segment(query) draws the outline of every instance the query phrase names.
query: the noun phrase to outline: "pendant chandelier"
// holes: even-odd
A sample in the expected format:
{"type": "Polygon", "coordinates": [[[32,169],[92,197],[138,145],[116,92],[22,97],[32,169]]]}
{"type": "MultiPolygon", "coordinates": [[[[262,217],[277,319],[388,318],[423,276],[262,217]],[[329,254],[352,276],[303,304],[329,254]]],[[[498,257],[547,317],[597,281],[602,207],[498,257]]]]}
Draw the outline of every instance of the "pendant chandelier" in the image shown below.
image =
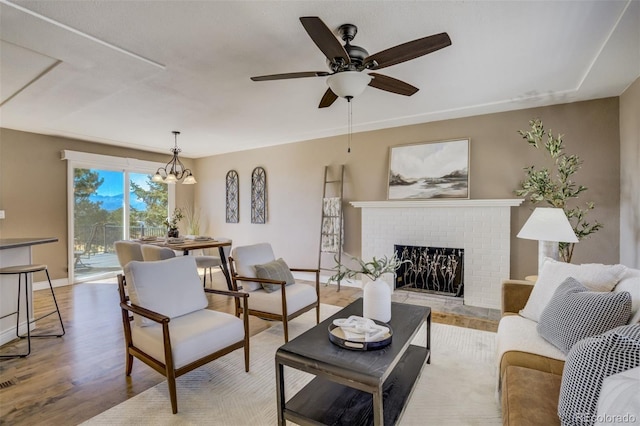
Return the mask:
{"type": "Polygon", "coordinates": [[[152,178],[152,182],[162,182],[168,184],[174,184],[184,178],[183,184],[193,184],[197,183],[190,169],[187,169],[177,155],[181,152],[177,145],[177,136],[181,133],[178,131],[173,131],[175,141],[174,147],[170,149],[174,157],[163,167],[159,168],[152,178]]]}

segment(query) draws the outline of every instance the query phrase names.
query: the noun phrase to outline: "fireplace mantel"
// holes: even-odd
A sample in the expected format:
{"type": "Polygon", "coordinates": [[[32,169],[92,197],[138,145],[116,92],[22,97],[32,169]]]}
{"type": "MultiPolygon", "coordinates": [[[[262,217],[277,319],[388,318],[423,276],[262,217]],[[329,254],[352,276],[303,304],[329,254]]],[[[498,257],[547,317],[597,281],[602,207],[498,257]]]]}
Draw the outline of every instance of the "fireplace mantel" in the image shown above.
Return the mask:
{"type": "Polygon", "coordinates": [[[412,208],[410,207],[423,208],[454,207],[508,207],[519,206],[525,199],[447,199],[445,200],[406,200],[384,201],[354,201],[349,203],[354,207],[359,208],[412,208]]]}

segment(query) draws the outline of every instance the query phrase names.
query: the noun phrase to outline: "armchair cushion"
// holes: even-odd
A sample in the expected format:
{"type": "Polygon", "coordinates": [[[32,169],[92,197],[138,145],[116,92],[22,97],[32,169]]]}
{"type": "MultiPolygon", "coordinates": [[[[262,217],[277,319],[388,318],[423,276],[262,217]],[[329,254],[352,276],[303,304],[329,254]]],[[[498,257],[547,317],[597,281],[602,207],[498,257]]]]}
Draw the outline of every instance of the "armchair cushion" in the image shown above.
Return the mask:
{"type": "MultiPolygon", "coordinates": [[[[284,281],[287,285],[291,285],[295,283],[295,280],[286,262],[281,258],[278,259],[265,264],[255,265],[256,274],[258,278],[271,279],[271,280],[284,281]]],[[[260,283],[264,290],[269,293],[276,291],[280,291],[281,286],[277,284],[260,283]]]]}
{"type": "Polygon", "coordinates": [[[607,292],[612,290],[625,273],[627,268],[623,265],[581,264],[583,265],[576,265],[563,262],[559,262],[549,258],[545,258],[541,271],[534,287],[525,307],[520,312],[519,314],[536,322],[540,321],[540,315],[552,297],[555,291],[566,278],[573,277],[590,290],[594,291],[607,292]]]}
{"type": "MultiPolygon", "coordinates": [[[[317,302],[317,295],[314,287],[306,284],[296,283],[286,287],[287,315],[294,313],[303,308],[317,302]]],[[[251,292],[250,300],[250,306],[251,310],[265,312],[278,315],[282,315],[281,291],[269,293],[263,289],[260,289],[255,291],[251,292]]]]}
{"type": "MultiPolygon", "coordinates": [[[[242,320],[232,315],[207,309],[202,309],[170,320],[169,325],[174,365],[176,369],[181,367],[240,341],[244,338],[244,326],[242,320]]],[[[158,360],[165,362],[162,329],[160,324],[154,323],[153,325],[144,327],[132,326],[132,340],[134,345],[158,360]]],[[[199,288],[202,292],[202,284],[199,288]]]]}
{"type": "MultiPolygon", "coordinates": [[[[147,262],[132,261],[125,266],[124,271],[129,290],[129,296],[132,303],[172,318],[176,318],[207,307],[208,303],[198,274],[195,259],[189,256],[184,256],[166,260],[147,262]]],[[[156,324],[153,321],[134,315],[137,326],[145,326],[156,324]]]]}
{"type": "Polygon", "coordinates": [[[591,292],[576,280],[568,277],[558,288],[551,300],[541,314],[541,319],[537,326],[538,333],[546,340],[567,354],[573,345],[582,339],[600,334],[612,329],[626,324],[631,314],[631,298],[629,292],[591,292]]]}
{"type": "MultiPolygon", "coordinates": [[[[254,245],[235,247],[232,252],[232,256],[235,261],[237,275],[250,278],[257,278],[255,265],[266,264],[276,259],[269,243],[259,243],[254,245]]],[[[242,281],[243,290],[247,292],[253,291],[261,288],[260,283],[246,281],[242,281]]]]}

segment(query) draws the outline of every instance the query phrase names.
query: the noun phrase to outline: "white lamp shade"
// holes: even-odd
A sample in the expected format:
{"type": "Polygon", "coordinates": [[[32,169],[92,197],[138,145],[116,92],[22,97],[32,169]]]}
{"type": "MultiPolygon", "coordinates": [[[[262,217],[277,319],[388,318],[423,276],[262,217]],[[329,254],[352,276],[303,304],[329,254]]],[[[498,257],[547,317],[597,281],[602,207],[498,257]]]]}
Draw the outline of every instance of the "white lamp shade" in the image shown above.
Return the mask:
{"type": "Polygon", "coordinates": [[[575,234],[563,209],[559,208],[547,208],[541,207],[535,209],[516,237],[521,238],[542,241],[578,243],[578,239],[575,234]]]}
{"type": "Polygon", "coordinates": [[[197,183],[197,182],[193,175],[190,174],[184,179],[183,184],[193,184],[197,183]]]}
{"type": "Polygon", "coordinates": [[[161,183],[159,182],[164,182],[164,180],[162,176],[159,173],[155,173],[157,174],[154,174],[151,180],[154,182],[161,183]]]}
{"type": "Polygon", "coordinates": [[[343,98],[359,96],[365,89],[370,82],[372,78],[370,75],[357,71],[342,71],[327,78],[327,84],[336,95],[343,98]]]}
{"type": "Polygon", "coordinates": [[[175,175],[170,173],[171,174],[168,174],[164,180],[165,183],[168,184],[175,184],[177,181],[177,179],[175,175]]]}

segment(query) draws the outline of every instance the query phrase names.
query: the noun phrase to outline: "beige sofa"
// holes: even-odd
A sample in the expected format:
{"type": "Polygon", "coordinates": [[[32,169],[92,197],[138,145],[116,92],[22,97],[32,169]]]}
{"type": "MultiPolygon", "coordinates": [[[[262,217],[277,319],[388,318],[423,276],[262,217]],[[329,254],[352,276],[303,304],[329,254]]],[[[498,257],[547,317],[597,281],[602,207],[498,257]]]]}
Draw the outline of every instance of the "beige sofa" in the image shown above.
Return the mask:
{"type": "MultiPolygon", "coordinates": [[[[530,281],[508,280],[502,284],[502,316],[497,333],[498,365],[498,393],[502,407],[503,425],[559,425],[558,404],[565,360],[565,354],[538,335],[536,327],[538,323],[518,314],[524,308],[534,287],[534,283],[530,281]]],[[[639,322],[640,316],[640,271],[628,268],[613,291],[629,291],[632,296],[632,314],[629,323],[639,322]]]]}

